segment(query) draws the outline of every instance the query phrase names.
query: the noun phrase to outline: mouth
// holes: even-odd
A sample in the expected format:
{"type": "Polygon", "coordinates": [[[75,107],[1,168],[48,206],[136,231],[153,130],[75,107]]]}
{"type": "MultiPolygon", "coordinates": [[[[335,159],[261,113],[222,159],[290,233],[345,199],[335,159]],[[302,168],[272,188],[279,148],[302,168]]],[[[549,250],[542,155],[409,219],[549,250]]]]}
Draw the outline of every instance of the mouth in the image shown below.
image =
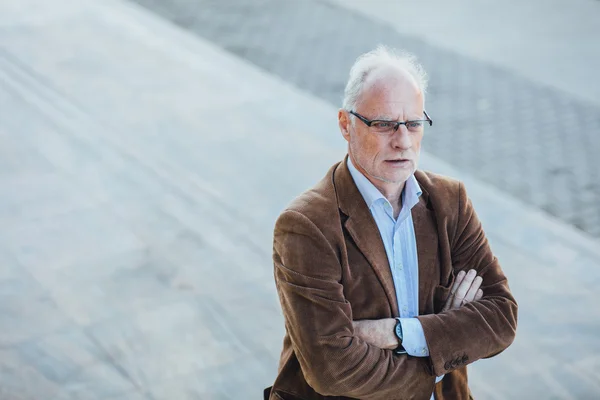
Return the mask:
{"type": "Polygon", "coordinates": [[[411,161],[408,159],[399,158],[397,159],[385,160],[386,163],[392,166],[401,167],[405,167],[409,165],[410,165],[411,161]]]}

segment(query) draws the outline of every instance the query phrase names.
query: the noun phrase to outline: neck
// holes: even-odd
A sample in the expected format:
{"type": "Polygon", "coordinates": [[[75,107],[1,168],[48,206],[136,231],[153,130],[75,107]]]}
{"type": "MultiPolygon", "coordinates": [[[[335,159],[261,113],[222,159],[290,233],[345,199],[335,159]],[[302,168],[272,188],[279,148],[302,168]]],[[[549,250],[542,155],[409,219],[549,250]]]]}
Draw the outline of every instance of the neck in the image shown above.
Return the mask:
{"type": "Polygon", "coordinates": [[[366,175],[369,180],[384,196],[390,203],[392,205],[394,218],[398,218],[402,207],[402,192],[404,188],[404,182],[398,189],[397,184],[392,184],[378,180],[377,178],[373,178],[367,175],[366,175]],[[393,187],[389,186],[396,185],[393,187]]]}
{"type": "Polygon", "coordinates": [[[363,174],[382,194],[390,203],[394,210],[394,216],[398,215],[402,205],[402,192],[406,182],[390,182],[370,174],[364,169],[360,163],[359,163],[350,155],[351,160],[357,170],[363,174]]]}

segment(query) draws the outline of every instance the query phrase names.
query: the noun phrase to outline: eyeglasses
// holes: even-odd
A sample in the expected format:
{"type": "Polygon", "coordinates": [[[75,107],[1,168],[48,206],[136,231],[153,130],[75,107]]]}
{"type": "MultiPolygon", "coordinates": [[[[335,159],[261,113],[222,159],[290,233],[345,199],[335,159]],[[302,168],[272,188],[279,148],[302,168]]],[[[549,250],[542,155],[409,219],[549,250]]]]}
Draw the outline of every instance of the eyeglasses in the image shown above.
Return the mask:
{"type": "Polygon", "coordinates": [[[427,123],[431,127],[433,122],[425,110],[423,112],[426,119],[420,120],[401,121],[379,120],[370,120],[363,116],[353,111],[349,111],[349,113],[355,116],[372,129],[373,132],[384,135],[387,134],[391,134],[397,131],[401,125],[405,125],[408,131],[412,133],[421,133],[427,123]]]}

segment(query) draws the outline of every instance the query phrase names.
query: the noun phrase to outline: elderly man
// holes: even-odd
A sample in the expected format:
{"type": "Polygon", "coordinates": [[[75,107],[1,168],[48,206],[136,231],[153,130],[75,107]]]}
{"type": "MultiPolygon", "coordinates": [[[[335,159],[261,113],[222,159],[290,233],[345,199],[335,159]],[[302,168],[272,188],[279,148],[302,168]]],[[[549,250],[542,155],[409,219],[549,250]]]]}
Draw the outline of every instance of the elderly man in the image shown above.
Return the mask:
{"type": "Polygon", "coordinates": [[[493,254],[463,185],[456,180],[417,169],[422,138],[432,120],[424,109],[425,73],[411,56],[394,53],[383,47],[360,56],[351,70],[342,109],[338,113],[340,131],[348,143],[348,157],[332,167],[317,185],[297,198],[278,218],[274,233],[274,273],[286,328],[278,375],[273,387],[265,390],[266,399],[320,399],[329,398],[386,399],[470,399],[471,395],[467,383],[467,365],[482,358],[494,356],[509,346],[515,337],[517,321],[517,305],[509,289],[506,278],[493,254]]]}

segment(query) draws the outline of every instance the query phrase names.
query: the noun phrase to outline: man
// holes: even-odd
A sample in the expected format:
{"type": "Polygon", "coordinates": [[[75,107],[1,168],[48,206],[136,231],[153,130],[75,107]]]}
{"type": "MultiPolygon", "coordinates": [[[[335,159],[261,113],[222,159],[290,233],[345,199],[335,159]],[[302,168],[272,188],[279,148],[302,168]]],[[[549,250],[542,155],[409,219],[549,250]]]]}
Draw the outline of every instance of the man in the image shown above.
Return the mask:
{"type": "Polygon", "coordinates": [[[274,276],[285,320],[286,330],[278,375],[273,386],[265,391],[265,398],[307,400],[329,398],[386,399],[470,399],[466,365],[479,359],[494,356],[509,346],[515,337],[517,318],[517,305],[498,262],[491,251],[481,225],[461,183],[446,177],[417,170],[421,143],[425,130],[433,122],[424,109],[425,73],[410,55],[398,55],[381,47],[358,58],[351,70],[343,105],[338,115],[341,133],[348,142],[348,157],[330,169],[321,182],[297,198],[278,218],[274,233],[274,276]]]}

